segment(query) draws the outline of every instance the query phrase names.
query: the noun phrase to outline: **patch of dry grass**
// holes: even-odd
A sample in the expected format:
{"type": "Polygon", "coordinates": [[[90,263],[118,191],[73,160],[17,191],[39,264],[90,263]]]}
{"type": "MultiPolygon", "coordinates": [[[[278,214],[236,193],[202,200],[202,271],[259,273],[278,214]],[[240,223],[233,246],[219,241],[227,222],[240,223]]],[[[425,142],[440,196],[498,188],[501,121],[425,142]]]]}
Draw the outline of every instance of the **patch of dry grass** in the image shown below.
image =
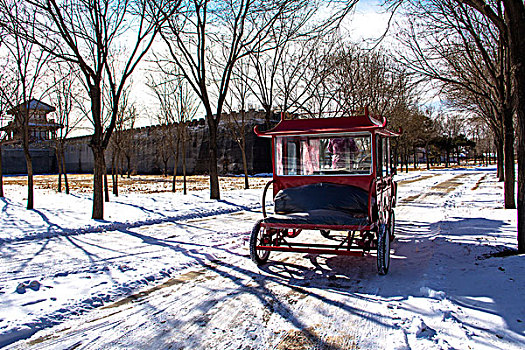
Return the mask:
{"type": "MultiPolygon", "coordinates": [[[[165,177],[161,175],[134,175],[129,178],[126,176],[118,178],[119,193],[147,193],[170,192],[172,189],[172,177],[165,177]]],[[[75,193],[89,193],[92,191],[93,179],[91,174],[70,174],[68,177],[70,192],[75,193]]],[[[36,189],[42,189],[57,190],[58,186],[58,175],[34,175],[34,184],[36,189]]],[[[187,176],[187,187],[188,191],[192,191],[205,190],[209,188],[209,177],[204,175],[187,176]]],[[[244,177],[230,176],[228,177],[220,177],[221,191],[238,190],[244,188],[244,177]]],[[[27,186],[27,176],[9,176],[4,178],[4,186],[14,185],[27,186]]],[[[250,188],[263,188],[266,183],[271,178],[259,177],[249,177],[250,188]]],[[[176,192],[182,192],[183,186],[183,179],[181,175],[176,178],[176,192]]],[[[109,191],[112,191],[112,177],[108,176],[109,191]]],[[[64,182],[62,185],[62,191],[64,191],[64,182]]]]}

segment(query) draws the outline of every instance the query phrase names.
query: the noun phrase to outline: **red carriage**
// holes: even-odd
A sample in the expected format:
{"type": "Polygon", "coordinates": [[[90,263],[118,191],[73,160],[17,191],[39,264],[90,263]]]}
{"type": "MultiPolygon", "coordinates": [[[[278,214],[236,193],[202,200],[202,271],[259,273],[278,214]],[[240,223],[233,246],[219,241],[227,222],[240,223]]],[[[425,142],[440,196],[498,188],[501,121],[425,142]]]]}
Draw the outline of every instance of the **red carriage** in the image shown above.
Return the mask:
{"type": "Polygon", "coordinates": [[[272,138],[273,178],[266,186],[263,193],[263,218],[256,223],[252,231],[250,241],[250,257],[259,266],[267,261],[271,251],[345,255],[362,255],[373,250],[377,251],[377,265],[379,274],[387,274],[390,260],[390,243],[394,236],[395,217],[394,212],[397,187],[393,177],[395,171],[390,150],[390,138],[400,135],[386,129],[386,119],[373,117],[366,108],[363,114],[346,117],[320,118],[313,119],[282,113],[280,123],[271,130],[262,132],[255,128],[255,133],[259,136],[272,138]],[[303,231],[319,230],[327,243],[293,241],[303,231]],[[273,183],[274,214],[268,215],[265,206],[266,191],[273,183]],[[335,235],[333,231],[345,233],[335,235]]]}

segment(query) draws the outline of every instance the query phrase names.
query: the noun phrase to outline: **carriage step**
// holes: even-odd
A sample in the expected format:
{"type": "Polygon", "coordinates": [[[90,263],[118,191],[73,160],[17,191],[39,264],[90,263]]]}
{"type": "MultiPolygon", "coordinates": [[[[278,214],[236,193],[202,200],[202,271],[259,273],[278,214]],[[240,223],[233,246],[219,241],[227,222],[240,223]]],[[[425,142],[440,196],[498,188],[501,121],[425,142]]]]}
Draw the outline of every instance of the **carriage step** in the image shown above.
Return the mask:
{"type": "Polygon", "coordinates": [[[306,247],[294,247],[272,246],[257,246],[256,248],[259,250],[272,251],[291,252],[318,254],[346,255],[349,256],[362,256],[366,253],[362,249],[358,250],[336,249],[331,249],[311,247],[312,248],[306,247]]]}

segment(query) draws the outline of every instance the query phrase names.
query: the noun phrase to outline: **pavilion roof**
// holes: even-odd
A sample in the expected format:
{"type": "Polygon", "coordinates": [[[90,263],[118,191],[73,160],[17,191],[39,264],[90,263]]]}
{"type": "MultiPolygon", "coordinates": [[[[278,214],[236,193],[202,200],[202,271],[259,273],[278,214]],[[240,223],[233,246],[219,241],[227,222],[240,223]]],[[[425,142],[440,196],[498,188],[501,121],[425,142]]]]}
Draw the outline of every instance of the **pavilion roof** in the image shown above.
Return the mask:
{"type": "Polygon", "coordinates": [[[43,102],[33,98],[26,102],[25,102],[14,107],[7,111],[7,115],[8,114],[12,115],[21,110],[24,109],[40,111],[43,111],[47,113],[53,112],[56,110],[55,107],[49,105],[43,102]]]}

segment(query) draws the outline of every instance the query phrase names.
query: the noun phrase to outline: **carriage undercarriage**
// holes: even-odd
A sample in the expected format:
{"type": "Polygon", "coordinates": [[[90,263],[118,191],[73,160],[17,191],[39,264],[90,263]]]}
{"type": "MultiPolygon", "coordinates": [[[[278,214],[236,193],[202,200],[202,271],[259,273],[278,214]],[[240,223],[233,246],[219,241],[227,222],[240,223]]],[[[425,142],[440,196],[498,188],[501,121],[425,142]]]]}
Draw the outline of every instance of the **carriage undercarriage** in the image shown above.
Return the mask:
{"type": "Polygon", "coordinates": [[[312,254],[354,256],[364,256],[376,251],[378,272],[385,275],[388,271],[390,256],[390,243],[394,238],[394,217],[392,213],[389,224],[375,224],[363,226],[303,225],[280,225],[265,223],[261,219],[256,223],[252,231],[250,239],[250,257],[258,265],[266,263],[271,252],[290,252],[312,254]],[[329,241],[335,243],[297,242],[293,239],[305,231],[312,234],[310,231],[319,231],[325,242],[329,241]]]}

